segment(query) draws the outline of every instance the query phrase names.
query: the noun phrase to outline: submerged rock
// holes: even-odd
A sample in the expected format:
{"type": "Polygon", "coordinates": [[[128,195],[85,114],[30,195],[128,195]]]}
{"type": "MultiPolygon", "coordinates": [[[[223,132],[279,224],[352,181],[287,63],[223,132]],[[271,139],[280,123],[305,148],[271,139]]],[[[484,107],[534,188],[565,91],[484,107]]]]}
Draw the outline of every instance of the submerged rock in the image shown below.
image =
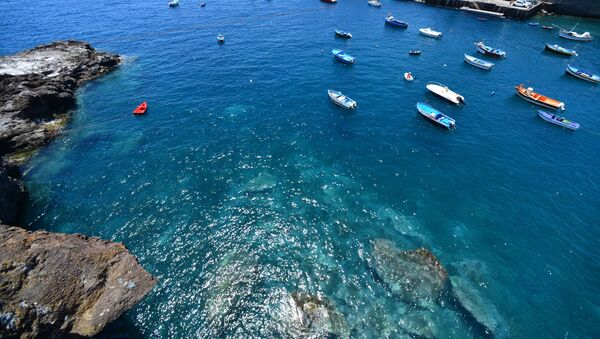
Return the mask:
{"type": "Polygon", "coordinates": [[[487,335],[495,335],[497,336],[505,334],[505,330],[504,321],[494,305],[490,303],[481,296],[474,285],[464,278],[453,276],[450,279],[452,287],[452,296],[456,301],[459,307],[466,311],[467,315],[473,318],[483,329],[487,335]]]}
{"type": "Polygon", "coordinates": [[[426,311],[416,311],[410,312],[403,316],[399,322],[399,326],[407,333],[412,336],[419,338],[437,338],[438,331],[433,314],[428,310],[426,311]]]}
{"type": "Polygon", "coordinates": [[[243,193],[258,193],[265,192],[271,190],[275,187],[277,183],[276,178],[272,175],[268,173],[261,173],[246,183],[243,188],[243,193]]]}
{"type": "Polygon", "coordinates": [[[426,307],[436,302],[447,287],[448,279],[447,273],[438,260],[429,250],[422,248],[415,250],[403,251],[396,248],[392,242],[384,239],[376,239],[374,242],[372,265],[377,274],[389,287],[393,293],[406,302],[420,306],[426,307]]]}
{"type": "Polygon", "coordinates": [[[121,61],[120,56],[97,51],[87,43],[76,41],[61,41],[41,46],[13,55],[0,57],[0,156],[17,151],[32,149],[46,142],[58,132],[56,125],[48,123],[75,106],[75,90],[83,83],[114,69],[121,61]]]}
{"type": "Polygon", "coordinates": [[[316,338],[348,338],[350,334],[346,322],[342,317],[334,308],[328,300],[320,297],[300,292],[297,292],[290,295],[288,300],[285,301],[284,313],[288,319],[283,320],[291,325],[286,332],[293,337],[316,338]]]}
{"type": "Polygon", "coordinates": [[[98,333],[108,323],[114,320],[131,307],[152,289],[155,283],[154,278],[140,266],[133,255],[121,244],[75,234],[68,235],[40,231],[29,232],[19,228],[0,225],[0,337],[56,337],[70,335],[92,336],[98,333]]]}

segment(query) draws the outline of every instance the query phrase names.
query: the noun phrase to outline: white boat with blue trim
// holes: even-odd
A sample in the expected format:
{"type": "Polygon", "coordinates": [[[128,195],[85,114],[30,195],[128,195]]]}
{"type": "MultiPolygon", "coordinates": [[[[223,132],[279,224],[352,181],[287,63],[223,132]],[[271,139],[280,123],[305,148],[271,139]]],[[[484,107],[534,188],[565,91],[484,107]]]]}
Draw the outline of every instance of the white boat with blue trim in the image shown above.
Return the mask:
{"type": "Polygon", "coordinates": [[[457,126],[455,120],[437,110],[431,106],[421,102],[418,102],[416,106],[417,109],[420,114],[434,123],[449,129],[453,129],[457,126]]]}
{"type": "Polygon", "coordinates": [[[356,109],[357,107],[357,102],[354,100],[343,94],[342,92],[334,90],[328,90],[328,95],[331,101],[335,103],[337,105],[343,108],[348,109],[356,109]]]}
{"type": "Polygon", "coordinates": [[[494,65],[494,63],[489,62],[472,56],[467,54],[464,54],[464,60],[469,64],[478,68],[486,70],[490,70],[494,65]]]}
{"type": "Polygon", "coordinates": [[[441,33],[443,32],[436,31],[432,29],[429,27],[425,28],[423,28],[419,29],[419,30],[422,35],[438,39],[441,39],[443,34],[441,33]]]}
{"type": "Polygon", "coordinates": [[[568,65],[567,64],[566,73],[578,78],[584,80],[594,83],[600,83],[600,75],[594,74],[590,72],[574,66],[568,65]]]}

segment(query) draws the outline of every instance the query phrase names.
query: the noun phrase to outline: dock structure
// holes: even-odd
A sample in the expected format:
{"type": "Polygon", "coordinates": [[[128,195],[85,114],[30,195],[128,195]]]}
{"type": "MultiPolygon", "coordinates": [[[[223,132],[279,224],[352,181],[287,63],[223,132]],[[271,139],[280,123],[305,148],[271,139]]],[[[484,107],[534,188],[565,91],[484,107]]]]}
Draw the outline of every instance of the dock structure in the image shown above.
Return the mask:
{"type": "Polygon", "coordinates": [[[511,4],[515,1],[499,0],[424,0],[419,2],[431,5],[453,8],[459,9],[475,13],[481,15],[486,15],[519,20],[525,20],[535,15],[540,10],[544,7],[544,2],[540,1],[531,1],[535,4],[528,8],[516,7],[511,4]]]}

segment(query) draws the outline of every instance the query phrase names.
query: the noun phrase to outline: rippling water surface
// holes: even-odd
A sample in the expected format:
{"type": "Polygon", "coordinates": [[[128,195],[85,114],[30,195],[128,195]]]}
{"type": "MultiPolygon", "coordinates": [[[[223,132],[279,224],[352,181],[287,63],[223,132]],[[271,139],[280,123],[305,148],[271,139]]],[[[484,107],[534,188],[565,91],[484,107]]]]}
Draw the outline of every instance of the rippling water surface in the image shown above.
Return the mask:
{"type": "MultiPolygon", "coordinates": [[[[290,297],[299,292],[322,299],[336,320],[333,332],[343,337],[403,337],[418,333],[445,338],[465,338],[483,335],[472,318],[446,300],[423,308],[403,302],[372,267],[374,240],[387,239],[400,249],[429,248],[453,277],[463,277],[480,296],[479,307],[498,324],[497,336],[524,337],[600,337],[600,181],[599,87],[563,74],[569,61],[600,72],[598,41],[579,43],[557,39],[557,33],[510,20],[479,21],[467,13],[399,1],[385,1],[382,10],[366,6],[366,1],[344,0],[333,6],[314,1],[209,1],[204,9],[196,1],[182,0],[179,8],[169,9],[164,1],[5,1],[0,16],[0,53],[9,53],[58,39],[86,39],[96,47],[126,56],[122,68],[82,88],[69,129],[28,164],[26,180],[33,199],[26,218],[30,227],[62,232],[77,232],[123,242],[159,281],[149,296],[103,332],[106,337],[302,336],[290,297]],[[569,132],[539,120],[536,108],[515,96],[513,86],[525,82],[545,94],[567,102],[565,115],[583,125],[579,131],[569,132]],[[464,64],[463,53],[476,54],[472,43],[482,39],[509,52],[489,73],[464,64]],[[458,128],[451,133],[425,122],[414,110],[416,101],[428,102],[456,119],[458,128]],[[435,79],[466,96],[467,106],[456,108],[426,93],[425,84],[435,79]],[[327,88],[340,89],[358,101],[356,112],[341,111],[327,99],[327,88]],[[546,41],[578,49],[580,56],[573,61],[542,51],[546,41]],[[335,62],[328,51],[342,46],[358,59],[352,67],[335,62]],[[407,31],[384,26],[384,18],[388,11],[409,22],[407,31]],[[428,25],[445,33],[441,41],[419,36],[417,29],[428,25]],[[132,117],[131,110],[142,100],[150,102],[147,116],[132,117]],[[353,32],[352,40],[335,39],[334,27],[353,32]],[[408,84],[401,78],[404,71],[412,71],[417,80],[408,84]],[[422,57],[408,57],[409,49],[422,49],[422,57]],[[215,43],[218,32],[227,36],[225,45],[215,43]]],[[[600,37],[600,23],[583,19],[577,29],[600,37]]],[[[542,24],[575,25],[577,18],[540,18],[542,24]]]]}

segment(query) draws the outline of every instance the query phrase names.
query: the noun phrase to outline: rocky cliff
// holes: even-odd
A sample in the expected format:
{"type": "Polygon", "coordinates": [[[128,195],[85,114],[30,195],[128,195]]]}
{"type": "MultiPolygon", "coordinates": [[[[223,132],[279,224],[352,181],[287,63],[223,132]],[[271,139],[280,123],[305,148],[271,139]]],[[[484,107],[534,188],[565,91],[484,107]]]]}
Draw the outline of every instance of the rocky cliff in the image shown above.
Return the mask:
{"type": "Polygon", "coordinates": [[[29,232],[19,228],[0,225],[0,308],[0,336],[51,337],[61,336],[66,333],[88,336],[98,333],[103,327],[137,302],[153,287],[156,281],[137,262],[134,256],[121,244],[75,234],[68,235],[40,231],[29,232]]]}
{"type": "MultiPolygon", "coordinates": [[[[44,232],[29,232],[20,228],[0,225],[0,338],[11,337],[31,338],[38,337],[90,336],[98,333],[109,322],[115,319],[149,292],[155,283],[154,278],[142,268],[122,244],[87,237],[75,234],[69,235],[44,232]]],[[[41,46],[14,55],[0,57],[0,224],[17,225],[27,196],[16,160],[15,153],[26,153],[47,142],[62,129],[67,114],[75,105],[75,91],[82,84],[116,68],[121,60],[119,56],[97,51],[88,44],[76,41],[64,41],[41,46]]]]}

